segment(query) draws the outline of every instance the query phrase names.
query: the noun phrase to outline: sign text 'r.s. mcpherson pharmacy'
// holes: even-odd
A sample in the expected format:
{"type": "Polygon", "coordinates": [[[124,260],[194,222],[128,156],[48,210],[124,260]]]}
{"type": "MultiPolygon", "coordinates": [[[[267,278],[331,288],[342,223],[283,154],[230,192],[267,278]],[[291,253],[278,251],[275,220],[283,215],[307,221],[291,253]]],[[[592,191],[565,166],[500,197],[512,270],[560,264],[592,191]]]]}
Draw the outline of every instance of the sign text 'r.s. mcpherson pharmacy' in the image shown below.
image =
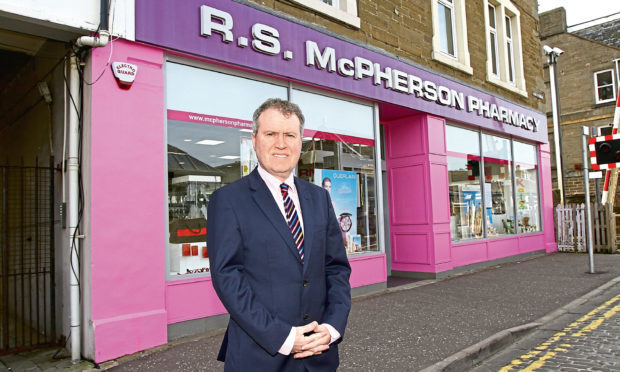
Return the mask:
{"type": "MultiPolygon", "coordinates": [[[[385,67],[368,59],[357,56],[351,59],[337,56],[337,51],[333,48],[328,46],[321,48],[316,41],[305,40],[305,66],[337,74],[342,77],[356,80],[371,79],[373,84],[399,93],[406,94],[458,110],[464,110],[509,125],[537,132],[541,124],[539,119],[500,105],[489,102],[473,95],[467,95],[456,90],[391,67],[385,67]]],[[[243,36],[236,38],[237,46],[242,48],[249,47],[255,51],[268,55],[277,56],[281,55],[286,62],[294,59],[293,51],[287,50],[282,51],[279,32],[276,28],[260,23],[254,23],[251,28],[251,40],[243,36]]],[[[229,13],[203,4],[200,9],[201,13],[201,36],[210,37],[215,33],[221,35],[222,41],[226,43],[236,42],[233,32],[234,23],[233,16],[229,13]]]]}

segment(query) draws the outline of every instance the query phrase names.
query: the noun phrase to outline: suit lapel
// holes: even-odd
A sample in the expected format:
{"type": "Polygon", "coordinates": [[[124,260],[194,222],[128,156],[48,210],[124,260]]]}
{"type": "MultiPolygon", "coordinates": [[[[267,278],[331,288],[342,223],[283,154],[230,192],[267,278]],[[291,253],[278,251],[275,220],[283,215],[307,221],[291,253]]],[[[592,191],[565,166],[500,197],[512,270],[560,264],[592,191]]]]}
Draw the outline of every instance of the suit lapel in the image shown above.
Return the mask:
{"type": "MultiPolygon", "coordinates": [[[[290,252],[293,254],[301,265],[301,260],[293,239],[292,234],[282,214],[271,193],[258,173],[256,169],[248,176],[249,186],[252,192],[252,197],[261,210],[274,227],[279,234],[284,240],[290,252]]],[[[305,214],[304,216],[304,223],[305,221],[305,214]]]]}
{"type": "Polygon", "coordinates": [[[298,193],[303,220],[304,230],[304,272],[305,272],[311,257],[311,253],[313,232],[315,229],[314,222],[316,221],[315,213],[315,209],[312,203],[310,190],[306,189],[306,184],[298,181],[298,178],[295,178],[295,185],[298,193]]]}

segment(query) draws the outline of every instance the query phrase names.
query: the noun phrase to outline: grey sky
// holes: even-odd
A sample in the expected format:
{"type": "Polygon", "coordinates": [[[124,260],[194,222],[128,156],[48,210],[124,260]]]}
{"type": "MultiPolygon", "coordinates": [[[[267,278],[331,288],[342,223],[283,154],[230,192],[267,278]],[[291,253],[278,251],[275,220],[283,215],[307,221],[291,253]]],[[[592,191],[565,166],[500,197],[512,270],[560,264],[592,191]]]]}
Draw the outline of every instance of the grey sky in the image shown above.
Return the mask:
{"type": "MultiPolygon", "coordinates": [[[[614,13],[620,13],[620,0],[538,0],[539,8],[539,12],[547,11],[559,7],[564,7],[567,14],[567,25],[571,26],[603,16],[608,16],[614,13]]],[[[613,18],[619,18],[620,14],[618,14],[613,18]]]]}

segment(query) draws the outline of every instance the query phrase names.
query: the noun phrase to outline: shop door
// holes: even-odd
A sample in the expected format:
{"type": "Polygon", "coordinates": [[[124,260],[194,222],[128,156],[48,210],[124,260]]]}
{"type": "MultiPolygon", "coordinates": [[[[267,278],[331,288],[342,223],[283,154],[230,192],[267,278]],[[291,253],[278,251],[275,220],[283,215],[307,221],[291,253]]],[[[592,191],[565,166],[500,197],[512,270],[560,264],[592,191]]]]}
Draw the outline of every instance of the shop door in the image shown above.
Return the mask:
{"type": "Polygon", "coordinates": [[[0,304],[0,354],[6,354],[30,349],[55,343],[56,339],[55,320],[54,273],[53,194],[53,159],[48,166],[25,166],[23,159],[19,165],[0,165],[0,304]]]}

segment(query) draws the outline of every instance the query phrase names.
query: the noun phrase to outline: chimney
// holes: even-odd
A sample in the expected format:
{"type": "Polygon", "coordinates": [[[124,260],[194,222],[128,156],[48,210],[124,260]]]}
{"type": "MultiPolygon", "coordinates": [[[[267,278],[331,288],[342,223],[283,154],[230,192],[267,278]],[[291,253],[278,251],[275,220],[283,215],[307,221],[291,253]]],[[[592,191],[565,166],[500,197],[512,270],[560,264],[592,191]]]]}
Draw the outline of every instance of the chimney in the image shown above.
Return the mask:
{"type": "Polygon", "coordinates": [[[543,13],[539,13],[539,18],[541,30],[541,35],[540,35],[542,39],[558,34],[567,32],[566,16],[566,12],[563,7],[559,7],[543,13]]]}

